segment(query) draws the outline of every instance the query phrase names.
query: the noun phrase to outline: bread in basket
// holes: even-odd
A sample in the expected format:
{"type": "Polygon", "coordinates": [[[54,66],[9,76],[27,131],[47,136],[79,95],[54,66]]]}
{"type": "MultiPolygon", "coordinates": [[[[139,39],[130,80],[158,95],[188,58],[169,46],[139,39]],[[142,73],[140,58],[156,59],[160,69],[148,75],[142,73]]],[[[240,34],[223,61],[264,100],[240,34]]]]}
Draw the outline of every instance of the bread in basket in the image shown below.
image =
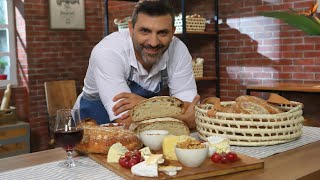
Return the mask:
{"type": "MultiPolygon", "coordinates": [[[[203,104],[195,106],[195,112],[197,128],[201,139],[206,140],[207,137],[214,135],[222,135],[229,139],[231,145],[248,146],[255,146],[272,145],[291,141],[301,136],[302,132],[303,110],[302,112],[303,105],[298,102],[290,101],[290,104],[284,105],[272,106],[272,111],[276,111],[279,109],[284,112],[264,114],[254,114],[234,113],[239,110],[224,109],[227,107],[235,107],[236,101],[229,101],[225,102],[221,102],[222,110],[227,112],[215,111],[214,104],[203,104]]],[[[257,102],[251,101],[251,103],[262,105],[257,102]]],[[[250,100],[246,99],[245,101],[249,102],[250,100]]],[[[251,108],[255,110],[257,107],[251,108]]],[[[265,105],[263,101],[263,105],[265,105]]]]}

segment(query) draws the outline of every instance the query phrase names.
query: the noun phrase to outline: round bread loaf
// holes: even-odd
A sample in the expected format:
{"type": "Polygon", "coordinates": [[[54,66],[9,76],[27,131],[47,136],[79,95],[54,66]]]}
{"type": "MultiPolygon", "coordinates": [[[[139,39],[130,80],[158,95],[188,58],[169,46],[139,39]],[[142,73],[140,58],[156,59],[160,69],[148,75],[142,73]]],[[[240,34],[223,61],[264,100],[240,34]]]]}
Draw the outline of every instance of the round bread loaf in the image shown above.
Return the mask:
{"type": "Polygon", "coordinates": [[[169,131],[169,134],[174,135],[180,136],[181,135],[189,135],[190,133],[190,131],[188,127],[184,122],[174,118],[168,117],[163,117],[165,118],[161,118],[151,119],[139,122],[134,122],[130,125],[129,130],[130,130],[137,134],[146,130],[165,130],[169,131]]]}
{"type": "Polygon", "coordinates": [[[119,142],[129,150],[134,150],[139,149],[141,148],[143,144],[142,143],[136,134],[131,131],[120,128],[115,127],[111,128],[107,127],[101,127],[96,124],[94,120],[85,120],[84,124],[83,122],[84,133],[83,137],[80,143],[80,144],[77,145],[76,150],[85,153],[96,153],[107,154],[111,146],[116,143],[119,142]]]}
{"type": "Polygon", "coordinates": [[[243,95],[245,96],[240,96],[235,100],[236,102],[236,104],[231,108],[234,113],[253,114],[276,114],[284,112],[279,108],[269,103],[263,99],[253,96],[243,95]]]}
{"type": "Polygon", "coordinates": [[[169,96],[159,96],[151,98],[150,98],[143,101],[132,108],[130,112],[130,115],[133,122],[137,122],[150,119],[165,117],[171,117],[182,114],[183,110],[184,102],[177,98],[169,96]]]}

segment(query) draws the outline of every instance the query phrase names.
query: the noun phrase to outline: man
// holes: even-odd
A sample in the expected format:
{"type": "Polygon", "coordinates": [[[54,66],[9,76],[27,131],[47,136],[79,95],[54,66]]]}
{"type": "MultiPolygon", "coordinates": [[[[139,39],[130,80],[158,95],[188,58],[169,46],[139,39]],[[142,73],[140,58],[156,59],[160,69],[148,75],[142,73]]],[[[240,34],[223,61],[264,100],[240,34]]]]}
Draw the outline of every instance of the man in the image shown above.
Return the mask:
{"type": "Polygon", "coordinates": [[[175,29],[173,8],[161,1],[153,1],[147,0],[138,2],[133,12],[132,20],[129,24],[129,31],[115,32],[106,37],[95,46],[91,54],[89,64],[84,82],[83,92],[78,98],[75,108],[80,104],[80,115],[82,119],[89,117],[95,119],[99,124],[113,122],[124,122],[128,128],[131,122],[128,111],[135,105],[147,98],[159,95],[166,85],[168,86],[170,95],[178,98],[186,102],[185,113],[177,118],[186,122],[191,129],[195,126],[194,119],[194,106],[201,99],[197,95],[195,80],[193,74],[191,60],[191,56],[186,46],[177,38],[173,36],[175,29]]]}

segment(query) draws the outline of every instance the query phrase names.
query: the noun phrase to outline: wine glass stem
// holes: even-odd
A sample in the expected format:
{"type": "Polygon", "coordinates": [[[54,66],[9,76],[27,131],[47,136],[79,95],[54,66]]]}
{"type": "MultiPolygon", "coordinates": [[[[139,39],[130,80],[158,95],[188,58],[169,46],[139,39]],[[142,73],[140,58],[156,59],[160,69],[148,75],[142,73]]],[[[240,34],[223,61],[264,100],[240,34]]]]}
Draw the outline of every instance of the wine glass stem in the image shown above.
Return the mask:
{"type": "Polygon", "coordinates": [[[72,157],[72,151],[68,150],[67,153],[67,157],[68,159],[67,160],[68,164],[73,164],[74,163],[72,157]]]}

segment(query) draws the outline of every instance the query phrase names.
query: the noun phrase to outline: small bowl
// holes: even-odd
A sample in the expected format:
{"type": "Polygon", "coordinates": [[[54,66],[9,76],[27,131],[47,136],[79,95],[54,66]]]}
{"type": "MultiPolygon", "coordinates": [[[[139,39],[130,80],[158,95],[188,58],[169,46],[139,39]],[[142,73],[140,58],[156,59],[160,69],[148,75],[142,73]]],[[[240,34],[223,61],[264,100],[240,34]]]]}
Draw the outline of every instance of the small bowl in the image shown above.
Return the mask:
{"type": "Polygon", "coordinates": [[[165,130],[147,130],[140,133],[139,136],[144,145],[148,147],[152,150],[156,151],[162,149],[162,144],[164,137],[168,135],[169,132],[165,130]]]}
{"type": "Polygon", "coordinates": [[[125,124],[123,123],[109,123],[105,124],[101,124],[100,127],[102,127],[115,128],[115,127],[124,129],[125,128],[125,124]]]}
{"type": "Polygon", "coordinates": [[[181,164],[187,167],[199,167],[208,157],[208,147],[206,144],[205,148],[197,149],[185,149],[179,148],[175,146],[175,152],[178,159],[181,164]]]}

